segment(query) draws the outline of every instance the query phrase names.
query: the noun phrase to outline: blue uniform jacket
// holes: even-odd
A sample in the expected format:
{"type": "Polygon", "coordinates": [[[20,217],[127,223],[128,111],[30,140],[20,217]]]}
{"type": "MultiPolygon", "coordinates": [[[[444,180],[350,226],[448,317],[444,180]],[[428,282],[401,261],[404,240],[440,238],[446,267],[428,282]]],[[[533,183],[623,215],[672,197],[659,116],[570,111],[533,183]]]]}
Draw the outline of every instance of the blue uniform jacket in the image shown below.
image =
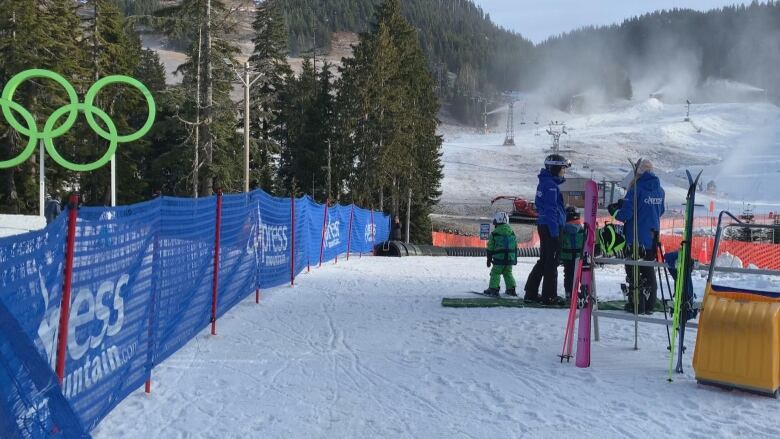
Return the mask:
{"type": "Polygon", "coordinates": [[[638,219],[637,228],[639,245],[648,250],[653,250],[653,230],[660,231],[660,217],[664,214],[665,192],[661,187],[659,178],[653,172],[645,172],[639,176],[636,185],[627,192],[622,206],[614,218],[624,223],[624,231],[627,245],[633,245],[633,209],[634,191],[636,187],[638,204],[637,213],[638,219]]]}
{"type": "Polygon", "coordinates": [[[565,209],[563,199],[558,186],[564,182],[564,178],[552,175],[548,170],[543,168],[538,175],[539,182],[536,193],[535,204],[537,211],[539,215],[537,225],[547,225],[550,232],[551,237],[557,238],[566,219],[565,209]]]}

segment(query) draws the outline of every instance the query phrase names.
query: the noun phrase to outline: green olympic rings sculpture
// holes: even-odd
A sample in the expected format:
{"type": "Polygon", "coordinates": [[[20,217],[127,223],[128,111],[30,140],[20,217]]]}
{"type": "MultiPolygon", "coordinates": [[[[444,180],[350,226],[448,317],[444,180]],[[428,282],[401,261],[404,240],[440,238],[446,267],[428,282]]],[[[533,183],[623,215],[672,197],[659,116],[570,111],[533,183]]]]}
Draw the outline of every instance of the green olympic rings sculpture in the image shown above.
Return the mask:
{"type": "Polygon", "coordinates": [[[44,142],[46,150],[55,162],[68,169],[80,172],[91,171],[106,165],[115,153],[119,143],[132,142],[142,137],[151,129],[156,115],[156,105],[151,93],[140,81],[127,76],[115,75],[102,78],[90,87],[85,96],[85,103],[80,103],[74,87],[60,75],[51,71],[40,69],[29,69],[21,72],[12,77],[3,89],[0,98],[0,107],[7,123],[20,134],[29,138],[27,145],[18,156],[7,160],[0,160],[0,169],[18,166],[30,157],[34,151],[39,140],[44,142]],[[125,84],[137,88],[143,95],[149,108],[146,122],[137,132],[127,135],[119,135],[115,124],[107,113],[93,105],[96,97],[103,87],[113,84],[125,84]],[[33,78],[44,78],[53,80],[64,89],[70,102],[54,111],[44,123],[43,131],[39,131],[34,116],[21,105],[13,101],[14,93],[23,82],[33,78]],[[74,163],[64,158],[55,148],[54,139],[69,131],[76,121],[79,111],[84,112],[89,126],[102,138],[109,141],[109,147],[105,154],[95,161],[85,164],[74,163]],[[95,116],[102,121],[108,131],[95,121],[95,116]],[[19,113],[25,124],[18,121],[14,113],[19,113]],[[57,127],[57,123],[67,114],[65,121],[57,127]]]}

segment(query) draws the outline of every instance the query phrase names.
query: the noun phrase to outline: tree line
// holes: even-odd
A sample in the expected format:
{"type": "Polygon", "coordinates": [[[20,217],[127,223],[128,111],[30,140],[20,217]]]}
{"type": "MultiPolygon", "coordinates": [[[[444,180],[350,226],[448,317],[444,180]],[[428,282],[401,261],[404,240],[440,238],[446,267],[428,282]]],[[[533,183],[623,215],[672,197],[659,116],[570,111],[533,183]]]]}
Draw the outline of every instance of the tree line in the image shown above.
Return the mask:
{"type": "MultiPolygon", "coordinates": [[[[295,76],[287,63],[288,33],[281,0],[267,0],[257,6],[253,23],[253,50],[248,62],[252,77],[259,76],[250,93],[250,186],[282,196],[311,194],[318,202],[354,203],[400,215],[412,209],[412,239],[422,242],[430,240],[429,211],[438,198],[442,169],[440,154],[441,138],[435,134],[439,106],[434,84],[414,28],[402,17],[399,0],[384,0],[377,9],[369,29],[361,35],[353,56],[339,68],[305,59],[302,72],[295,76]]],[[[126,16],[115,1],[101,0],[75,2],[71,0],[3,0],[0,4],[0,84],[5,84],[14,74],[29,68],[45,68],[64,75],[82,97],[96,79],[113,74],[131,75],[149,87],[157,104],[157,118],[152,130],[141,140],[120,145],[117,151],[118,203],[125,204],[147,199],[158,190],[166,195],[207,196],[215,191],[236,192],[243,190],[243,103],[230,99],[240,70],[235,14],[219,0],[188,0],[154,9],[154,15],[126,16]],[[175,72],[183,78],[179,85],[166,85],[164,68],[155,52],[143,49],[136,27],[152,27],[187,46],[185,62],[175,72]]],[[[109,167],[88,173],[72,172],[46,162],[46,189],[60,199],[73,190],[81,192],[87,205],[106,205],[110,202],[109,167]]],[[[37,214],[37,153],[23,165],[0,171],[0,208],[4,212],[37,214]]],[[[130,88],[115,84],[100,93],[96,105],[108,113],[122,135],[142,127],[148,113],[142,95],[130,88]]],[[[67,96],[56,83],[40,78],[22,84],[13,99],[34,114],[39,128],[53,111],[67,102],[67,96]]],[[[80,164],[102,156],[108,144],[91,130],[82,116],[70,132],[54,140],[63,157],[80,164]]],[[[27,140],[0,118],[0,160],[18,155],[27,140]]]]}

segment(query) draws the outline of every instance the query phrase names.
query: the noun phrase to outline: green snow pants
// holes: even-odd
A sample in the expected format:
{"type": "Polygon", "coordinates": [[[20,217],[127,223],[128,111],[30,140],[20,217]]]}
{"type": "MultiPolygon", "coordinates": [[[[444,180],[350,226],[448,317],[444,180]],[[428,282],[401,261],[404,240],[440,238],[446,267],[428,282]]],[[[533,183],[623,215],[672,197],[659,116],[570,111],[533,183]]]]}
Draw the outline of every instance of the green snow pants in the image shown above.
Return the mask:
{"type": "Polygon", "coordinates": [[[506,289],[512,289],[516,287],[516,282],[513,276],[512,271],[512,265],[505,266],[501,266],[493,265],[493,266],[490,272],[490,278],[489,287],[495,289],[500,289],[500,279],[503,275],[506,289]]]}

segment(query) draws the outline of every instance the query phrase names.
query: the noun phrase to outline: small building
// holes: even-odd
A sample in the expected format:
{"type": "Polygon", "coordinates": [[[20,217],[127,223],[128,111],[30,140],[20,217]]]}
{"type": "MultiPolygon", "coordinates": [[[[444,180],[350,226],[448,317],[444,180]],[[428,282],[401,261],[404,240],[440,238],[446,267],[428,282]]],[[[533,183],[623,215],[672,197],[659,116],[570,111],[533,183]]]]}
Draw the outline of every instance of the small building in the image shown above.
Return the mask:
{"type": "Polygon", "coordinates": [[[588,179],[581,177],[575,177],[566,177],[566,181],[560,185],[560,189],[565,205],[569,206],[570,205],[579,208],[584,208],[585,188],[585,184],[588,179]]]}
{"type": "Polygon", "coordinates": [[[713,181],[715,180],[711,180],[707,183],[706,188],[706,193],[709,195],[716,195],[717,193],[717,188],[716,183],[713,181]]]}

